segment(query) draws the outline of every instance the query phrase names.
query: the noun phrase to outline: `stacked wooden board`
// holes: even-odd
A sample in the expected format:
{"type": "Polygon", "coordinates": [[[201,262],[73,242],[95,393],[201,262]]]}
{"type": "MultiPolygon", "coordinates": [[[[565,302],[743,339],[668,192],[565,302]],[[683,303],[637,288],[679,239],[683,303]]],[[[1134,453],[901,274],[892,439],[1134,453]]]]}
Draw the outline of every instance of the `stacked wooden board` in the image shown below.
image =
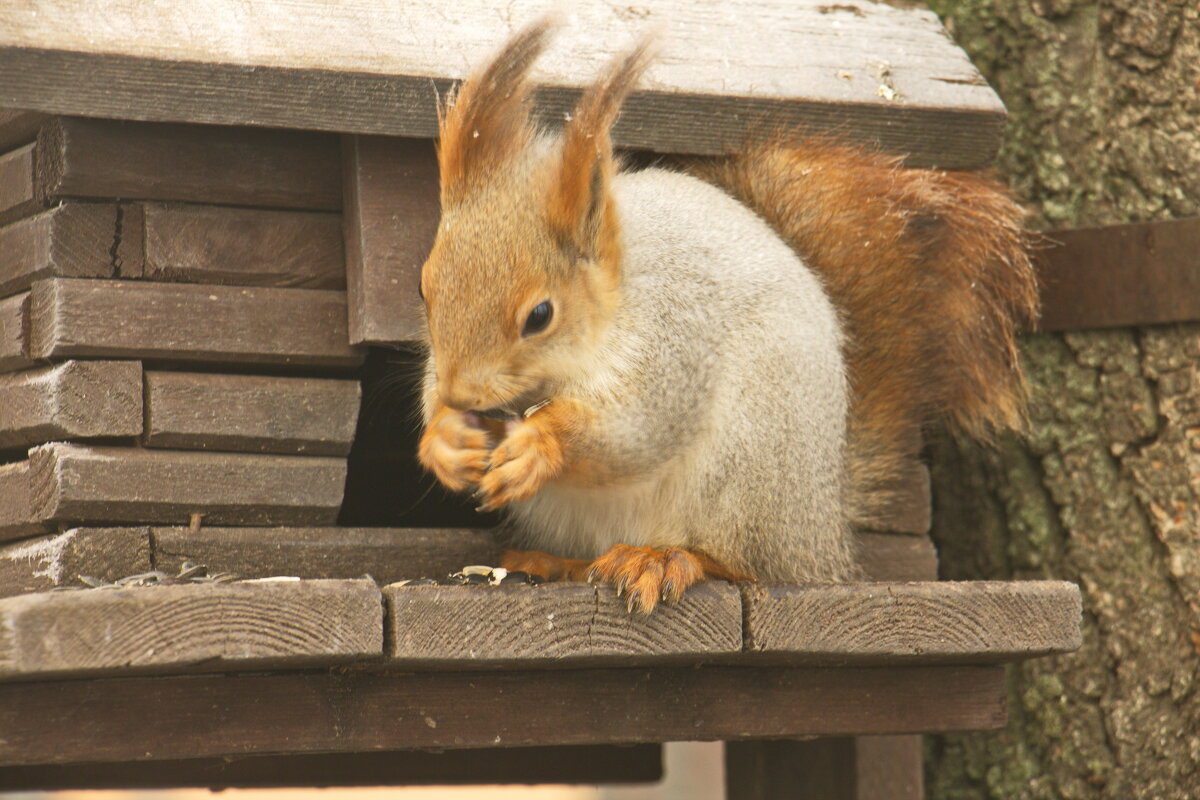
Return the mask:
{"type": "Polygon", "coordinates": [[[338,140],[332,136],[196,126],[139,124],[5,112],[0,120],[0,291],[0,522],[0,540],[52,535],[78,524],[330,525],[340,507],[361,392],[354,372],[364,353],[348,344],[340,209],[341,189],[338,140]]]}

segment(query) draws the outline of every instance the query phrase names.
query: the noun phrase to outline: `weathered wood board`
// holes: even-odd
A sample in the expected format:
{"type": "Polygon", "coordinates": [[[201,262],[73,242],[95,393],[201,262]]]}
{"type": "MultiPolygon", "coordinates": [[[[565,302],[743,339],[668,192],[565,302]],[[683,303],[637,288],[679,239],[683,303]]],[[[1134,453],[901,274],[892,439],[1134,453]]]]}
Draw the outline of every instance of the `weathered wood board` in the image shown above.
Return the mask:
{"type": "Polygon", "coordinates": [[[784,740],[727,743],[725,749],[727,800],[791,800],[795,798],[821,798],[825,800],[924,800],[921,736],[861,736],[857,737],[824,737],[802,741],[784,740]]]}
{"type": "Polygon", "coordinates": [[[34,520],[59,522],[188,524],[195,513],[211,524],[256,525],[333,524],[341,503],[346,467],[345,459],[133,449],[53,443],[30,450],[30,482],[34,520]]]}
{"type": "Polygon", "coordinates": [[[102,357],[307,366],[354,367],[364,359],[363,350],[348,345],[345,293],[321,290],[212,286],[90,279],[54,279],[41,280],[33,284],[29,315],[29,357],[39,358],[102,357]]]}
{"type": "Polygon", "coordinates": [[[164,788],[195,787],[220,791],[227,788],[395,787],[408,785],[509,784],[599,784],[654,783],[662,779],[662,747],[656,744],[611,745],[374,752],[163,760],[0,767],[0,783],[7,791],[30,790],[164,788]]]}
{"type": "Polygon", "coordinates": [[[324,134],[244,128],[151,124],[58,116],[41,127],[36,144],[36,197],[44,204],[66,197],[141,199],[334,211],[341,207],[341,187],[337,138],[324,134]]]}
{"type": "Polygon", "coordinates": [[[69,361],[57,366],[0,375],[0,407],[4,412],[0,419],[0,448],[26,447],[50,441],[102,437],[126,437],[139,435],[143,430],[142,379],[141,365],[135,361],[69,361]]]}
{"type": "Polygon", "coordinates": [[[704,657],[719,653],[738,653],[742,646],[741,600],[736,586],[713,580],[690,588],[676,604],[660,606],[650,615],[632,613],[610,587],[560,583],[535,586],[386,586],[388,656],[404,664],[443,665],[466,669],[489,663],[555,663],[566,659],[609,658],[624,666],[648,657],[677,656],[704,657]]]}
{"type": "MultiPolygon", "coordinates": [[[[42,0],[21,0],[7,8],[0,30],[0,104],[54,112],[117,118],[307,128],[354,133],[431,137],[435,134],[437,97],[445,97],[451,84],[485,61],[513,31],[546,11],[546,3],[533,0],[501,5],[485,0],[463,0],[448,15],[439,2],[393,4],[356,0],[316,7],[291,0],[272,0],[247,6],[235,0],[205,0],[167,11],[124,0],[99,7],[42,0]]],[[[974,168],[990,164],[999,145],[1004,117],[1002,105],[930,11],[906,4],[788,0],[659,2],[650,6],[615,6],[596,0],[573,4],[569,22],[535,71],[535,80],[549,88],[538,97],[539,113],[558,121],[610,59],[649,32],[657,32],[658,59],[628,103],[614,134],[619,146],[667,152],[718,153],[742,143],[751,134],[798,127],[845,134],[912,156],[913,163],[974,168]]]]}
{"type": "MultiPolygon", "coordinates": [[[[147,572],[153,569],[149,527],[123,527],[119,528],[75,528],[53,535],[0,545],[0,597],[50,590],[62,586],[81,587],[85,585],[80,579],[84,575],[110,582],[129,576],[147,572]]],[[[167,570],[177,569],[168,565],[167,570]]]]}
{"type": "Polygon", "coordinates": [[[345,288],[345,265],[340,214],[186,204],[138,203],[125,206],[122,275],[162,281],[327,289],[345,288]]]}
{"type": "Polygon", "coordinates": [[[1003,667],[962,665],[861,668],[700,667],[473,672],[373,673],[356,671],[266,675],[117,678],[103,681],[8,682],[0,686],[0,729],[6,733],[0,765],[238,756],[256,753],[353,752],[395,749],[492,747],[800,737],[822,735],[994,729],[1005,725],[1007,700],[1003,667]]]}
{"type": "Polygon", "coordinates": [[[889,501],[879,514],[880,520],[874,527],[884,532],[923,535],[928,534],[931,523],[931,495],[929,471],[925,464],[913,457],[905,466],[903,472],[891,486],[885,487],[889,501]]]}
{"type": "Polygon", "coordinates": [[[4,224],[33,213],[41,207],[35,195],[34,172],[34,144],[28,144],[9,152],[0,154],[0,224],[4,224]]]}
{"type": "Polygon", "coordinates": [[[196,668],[209,671],[291,666],[314,666],[370,657],[382,653],[381,596],[374,582],[365,580],[272,581],[186,584],[153,587],[46,592],[0,599],[0,627],[8,633],[0,643],[0,678],[29,680],[68,675],[78,677],[117,672],[196,668]]]}
{"type": "Polygon", "coordinates": [[[351,341],[355,343],[390,343],[420,339],[424,320],[424,307],[418,296],[421,268],[434,239],[440,214],[436,155],[431,142],[404,138],[347,136],[343,138],[343,170],[347,284],[351,341]]]}
{"type": "Polygon", "coordinates": [[[33,281],[48,277],[112,277],[115,273],[112,251],[116,242],[117,222],[117,206],[113,204],[70,202],[0,228],[0,297],[28,289],[33,281]]]}
{"type": "Polygon", "coordinates": [[[932,541],[928,536],[861,532],[856,535],[857,551],[865,580],[878,582],[901,581],[937,581],[938,557],[932,541]]]}
{"type": "Polygon", "coordinates": [[[12,109],[0,109],[0,153],[34,141],[38,130],[48,116],[43,113],[12,109]]]}
{"type": "Polygon", "coordinates": [[[351,578],[369,574],[382,584],[417,577],[440,578],[469,564],[495,564],[500,551],[490,531],[454,529],[342,528],[233,528],[204,525],[198,530],[180,527],[154,527],[152,536],[155,561],[160,569],[174,570],[187,561],[246,578],[292,575],[304,578],[351,578]]]}
{"type": "Polygon", "coordinates": [[[30,471],[28,461],[0,465],[0,541],[34,535],[49,531],[49,526],[37,519],[33,506],[30,471]]]}
{"type": "Polygon", "coordinates": [[[23,369],[31,366],[35,363],[28,355],[28,318],[29,292],[0,300],[0,372],[23,369]]]}
{"type": "Polygon", "coordinates": [[[146,416],[143,443],[149,447],[344,456],[351,450],[359,408],[360,386],[357,381],[345,380],[147,371],[145,377],[146,416]]]}
{"type": "Polygon", "coordinates": [[[964,660],[991,663],[1073,651],[1080,643],[1081,599],[1077,585],[1056,581],[1004,582],[925,582],[889,584],[789,585],[742,584],[747,651],[785,657],[798,663],[842,663],[964,660]]]}
{"type": "Polygon", "coordinates": [[[1038,327],[1044,331],[1073,330],[1200,321],[1200,216],[1180,219],[1147,221],[1099,227],[1051,231],[1044,235],[1049,245],[1034,252],[1042,291],[1042,313],[1038,327]]]}

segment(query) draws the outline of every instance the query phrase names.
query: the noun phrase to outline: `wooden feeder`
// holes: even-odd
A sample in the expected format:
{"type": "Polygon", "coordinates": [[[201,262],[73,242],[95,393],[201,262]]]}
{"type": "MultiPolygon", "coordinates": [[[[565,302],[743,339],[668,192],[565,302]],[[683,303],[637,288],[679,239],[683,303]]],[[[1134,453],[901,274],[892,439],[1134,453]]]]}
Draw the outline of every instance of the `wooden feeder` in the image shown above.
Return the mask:
{"type": "MultiPolygon", "coordinates": [[[[496,546],[486,529],[338,526],[348,474],[383,469],[386,448],[355,439],[368,345],[403,346],[419,329],[415,281],[439,214],[433,148],[436,98],[541,9],[538,4],[347,1],[313,6],[287,0],[69,4],[15,0],[0,31],[0,130],[0,632],[0,788],[655,780],[662,741],[726,740],[729,797],[921,797],[919,733],[997,728],[1006,724],[1004,663],[1078,647],[1081,600],[1070,583],[939,583],[929,529],[928,473],[916,457],[887,531],[859,531],[869,583],[836,586],[702,585],[649,617],[629,615],[610,589],[579,585],[475,587],[390,585],[496,559],[496,546]],[[156,570],[176,579],[146,588],[50,590],[111,582],[156,570]]],[[[747,0],[618,6],[582,0],[538,71],[537,114],[559,119],[603,63],[653,25],[661,28],[660,56],[614,130],[617,146],[640,151],[718,154],[761,132],[799,127],[867,142],[924,167],[981,168],[994,160],[1005,116],[1000,102],[928,11],[856,0],[747,0]]],[[[426,486],[411,465],[376,485],[426,486]]]]}

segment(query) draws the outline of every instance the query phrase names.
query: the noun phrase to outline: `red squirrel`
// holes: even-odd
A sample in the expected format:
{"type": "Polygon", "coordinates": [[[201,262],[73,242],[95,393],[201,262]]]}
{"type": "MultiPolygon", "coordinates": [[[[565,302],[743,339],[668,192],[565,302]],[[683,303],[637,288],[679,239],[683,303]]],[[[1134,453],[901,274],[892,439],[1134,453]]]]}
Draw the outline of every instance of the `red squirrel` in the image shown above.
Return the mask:
{"type": "Polygon", "coordinates": [[[530,67],[546,45],[553,25],[543,19],[514,36],[488,65],[467,79],[441,110],[438,152],[442,218],[419,284],[427,310],[428,352],[423,389],[425,423],[418,459],[449,489],[474,492],[486,509],[505,509],[513,545],[500,564],[553,578],[614,584],[632,609],[648,612],[702,579],[840,581],[857,576],[851,528],[878,515],[888,484],[911,453],[912,430],[942,416],[973,435],[1021,422],[1023,392],[1015,332],[1037,314],[1037,293],[1016,203],[997,182],[977,174],[903,168],[898,160],[827,138],[763,141],[721,159],[683,161],[679,170],[622,171],[609,136],[621,104],[652,58],[645,44],[618,58],[583,95],[561,132],[540,131],[530,120],[530,67]]]}

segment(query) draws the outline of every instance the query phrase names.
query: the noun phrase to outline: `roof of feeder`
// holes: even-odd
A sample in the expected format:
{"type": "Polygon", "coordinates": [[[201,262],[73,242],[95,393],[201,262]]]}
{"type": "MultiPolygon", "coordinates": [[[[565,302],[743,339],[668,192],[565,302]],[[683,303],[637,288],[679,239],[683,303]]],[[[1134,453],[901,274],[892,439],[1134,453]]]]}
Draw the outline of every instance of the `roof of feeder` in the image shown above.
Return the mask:
{"type": "MultiPolygon", "coordinates": [[[[0,11],[0,105],[63,114],[145,120],[263,126],[428,137],[436,133],[436,96],[483,61],[515,30],[546,10],[544,2],[495,3],[488,0],[344,0],[334,3],[311,0],[180,0],[151,4],[130,0],[66,3],[59,0],[10,0],[0,11]]],[[[819,131],[835,130],[910,155],[910,163],[948,167],[979,167],[992,161],[1002,134],[1004,107],[931,12],[900,0],[890,4],[853,0],[646,0],[645,6],[578,0],[533,77],[546,88],[538,94],[538,111],[547,118],[560,117],[608,59],[651,31],[658,35],[658,58],[627,105],[614,136],[620,146],[667,152],[718,153],[739,145],[748,136],[796,126],[819,131]]]]}

